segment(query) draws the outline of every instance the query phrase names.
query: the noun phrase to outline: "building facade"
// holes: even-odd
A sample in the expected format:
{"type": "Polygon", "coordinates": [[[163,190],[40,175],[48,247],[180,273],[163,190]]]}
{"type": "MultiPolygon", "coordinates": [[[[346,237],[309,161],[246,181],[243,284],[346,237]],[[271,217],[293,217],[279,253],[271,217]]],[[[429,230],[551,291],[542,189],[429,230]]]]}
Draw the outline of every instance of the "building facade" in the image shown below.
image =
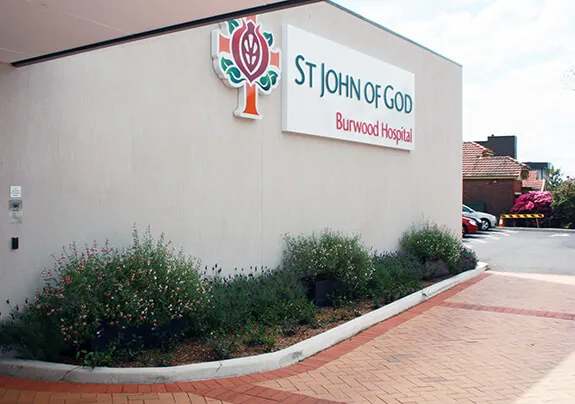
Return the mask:
{"type": "Polygon", "coordinates": [[[40,285],[41,269],[54,265],[50,256],[72,241],[82,245],[109,238],[116,247],[130,243],[132,223],[143,229],[149,225],[157,236],[161,231],[186,253],[201,258],[206,266],[217,264],[227,270],[255,265],[276,266],[281,259],[282,235],[317,232],[327,228],[362,235],[369,245],[379,250],[395,249],[402,232],[423,220],[432,220],[460,232],[462,95],[461,66],[375,24],[325,1],[220,24],[214,24],[18,68],[0,64],[0,211],[10,212],[0,227],[0,312],[6,313],[5,299],[20,302],[40,285]],[[234,56],[236,28],[251,47],[246,54],[234,56]]]}

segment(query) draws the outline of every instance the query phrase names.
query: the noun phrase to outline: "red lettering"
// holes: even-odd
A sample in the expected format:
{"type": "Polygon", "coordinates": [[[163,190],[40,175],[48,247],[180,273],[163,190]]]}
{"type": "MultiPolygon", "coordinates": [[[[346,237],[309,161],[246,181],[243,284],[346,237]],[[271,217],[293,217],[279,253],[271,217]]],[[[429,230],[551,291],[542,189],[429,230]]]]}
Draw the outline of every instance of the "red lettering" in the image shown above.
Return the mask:
{"type": "Polygon", "coordinates": [[[396,145],[400,142],[413,143],[413,129],[404,127],[398,128],[390,127],[388,123],[377,121],[375,123],[371,123],[364,121],[359,121],[345,118],[341,112],[336,112],[336,129],[347,132],[351,132],[364,135],[379,137],[381,128],[381,137],[394,141],[395,141],[396,145]]]}
{"type": "Polygon", "coordinates": [[[337,112],[336,115],[336,126],[337,130],[341,130],[343,127],[343,117],[341,113],[339,112],[337,112]]]}

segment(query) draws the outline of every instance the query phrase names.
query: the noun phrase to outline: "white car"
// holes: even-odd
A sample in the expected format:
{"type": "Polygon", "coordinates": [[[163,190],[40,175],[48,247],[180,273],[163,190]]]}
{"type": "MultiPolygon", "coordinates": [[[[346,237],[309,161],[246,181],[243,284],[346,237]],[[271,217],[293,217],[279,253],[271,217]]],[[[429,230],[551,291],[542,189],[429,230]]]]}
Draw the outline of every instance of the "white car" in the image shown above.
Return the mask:
{"type": "Polygon", "coordinates": [[[497,218],[493,215],[487,213],[481,212],[476,211],[472,209],[465,205],[462,205],[462,212],[463,216],[476,220],[479,224],[480,230],[485,231],[492,227],[497,227],[497,218]]]}

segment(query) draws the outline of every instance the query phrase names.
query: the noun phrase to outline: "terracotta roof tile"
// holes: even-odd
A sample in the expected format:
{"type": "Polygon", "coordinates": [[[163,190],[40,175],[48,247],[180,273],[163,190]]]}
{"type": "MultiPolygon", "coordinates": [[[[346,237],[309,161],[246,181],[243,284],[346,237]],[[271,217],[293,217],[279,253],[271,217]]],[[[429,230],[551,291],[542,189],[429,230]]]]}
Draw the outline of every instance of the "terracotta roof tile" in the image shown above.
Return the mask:
{"type": "Polygon", "coordinates": [[[525,188],[529,188],[533,190],[539,191],[543,191],[545,187],[545,180],[538,180],[537,177],[537,171],[530,171],[527,179],[522,181],[522,187],[525,188]]]}
{"type": "Polygon", "coordinates": [[[480,157],[493,156],[494,152],[490,149],[483,146],[475,142],[463,142],[463,153],[464,161],[466,157],[480,157]]]}
{"type": "Polygon", "coordinates": [[[521,177],[522,171],[530,169],[528,166],[508,156],[494,156],[493,151],[474,142],[463,142],[463,177],[521,177]]]}

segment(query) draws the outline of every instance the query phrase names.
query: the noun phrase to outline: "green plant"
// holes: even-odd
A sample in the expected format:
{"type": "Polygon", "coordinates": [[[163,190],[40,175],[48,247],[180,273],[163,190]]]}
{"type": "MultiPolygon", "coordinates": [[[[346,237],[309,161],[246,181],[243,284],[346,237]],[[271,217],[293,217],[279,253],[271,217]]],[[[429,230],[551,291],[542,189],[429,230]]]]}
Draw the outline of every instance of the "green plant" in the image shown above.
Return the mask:
{"type": "Polygon", "coordinates": [[[426,272],[426,268],[416,255],[404,252],[398,251],[396,252],[387,252],[376,254],[373,257],[374,266],[376,267],[384,268],[395,277],[402,280],[421,280],[425,278],[426,272]]]}
{"type": "Polygon", "coordinates": [[[561,218],[561,225],[567,228],[571,228],[575,227],[575,180],[571,179],[559,183],[553,192],[553,198],[552,207],[554,215],[559,215],[561,218]]]}
{"type": "Polygon", "coordinates": [[[305,325],[312,324],[316,320],[317,308],[313,302],[308,300],[303,299],[296,304],[293,308],[293,318],[297,323],[301,325],[305,325]]]}
{"type": "Polygon", "coordinates": [[[308,306],[313,305],[306,298],[306,287],[298,275],[292,270],[280,268],[274,270],[266,269],[250,268],[251,272],[247,274],[242,270],[236,270],[234,275],[220,277],[221,269],[214,267],[211,275],[206,275],[208,290],[212,295],[211,300],[204,311],[196,330],[195,334],[204,335],[216,330],[228,332],[239,329],[247,322],[259,325],[276,325],[281,326],[285,324],[310,321],[308,317],[316,315],[308,306]]]}
{"type": "Polygon", "coordinates": [[[215,333],[211,343],[212,347],[212,352],[215,360],[222,360],[231,359],[234,353],[238,351],[239,345],[239,336],[235,334],[230,335],[226,335],[219,333],[215,333]]]}
{"type": "Polygon", "coordinates": [[[546,179],[545,188],[550,191],[554,192],[565,180],[563,172],[559,169],[552,168],[548,168],[544,170],[546,179]]]}
{"type": "Polygon", "coordinates": [[[478,260],[475,252],[465,247],[461,251],[457,264],[454,271],[451,272],[454,274],[460,273],[462,272],[473,269],[477,266],[478,260]]]}
{"type": "Polygon", "coordinates": [[[271,351],[276,344],[276,340],[275,331],[272,329],[267,329],[263,327],[255,327],[250,330],[247,335],[244,343],[249,346],[261,346],[265,347],[266,351],[271,351]]]}
{"type": "MultiPolygon", "coordinates": [[[[107,240],[101,248],[95,243],[81,251],[73,244],[63,250],[53,269],[43,271],[44,287],[37,292],[35,300],[21,316],[14,316],[13,323],[3,323],[2,327],[7,327],[17,336],[20,331],[25,342],[14,347],[23,355],[30,356],[57,357],[62,349],[72,349],[78,352],[106,337],[104,330],[116,329],[122,331],[113,335],[115,339],[120,334],[131,335],[131,330],[136,333],[145,328],[153,332],[172,321],[197,315],[207,297],[204,287],[200,280],[198,261],[174,250],[162,235],[157,242],[152,239],[150,228],[141,236],[134,227],[132,245],[122,250],[112,248],[107,240]],[[51,345],[52,352],[32,352],[34,347],[22,345],[37,344],[24,336],[30,332],[18,325],[29,323],[28,318],[48,318],[43,322],[48,324],[47,331],[51,339],[56,328],[60,334],[62,346],[51,345]]],[[[11,344],[1,342],[4,349],[11,344]]],[[[88,348],[88,352],[98,349],[88,348]]]]}
{"type": "Polygon", "coordinates": [[[113,361],[114,353],[114,349],[103,352],[97,351],[93,351],[81,350],[77,352],[76,357],[83,360],[83,367],[91,367],[92,369],[98,366],[105,366],[111,364],[113,361]]]}
{"type": "Polygon", "coordinates": [[[160,350],[151,349],[140,353],[135,359],[141,363],[145,366],[150,367],[166,367],[171,365],[173,358],[173,354],[171,353],[163,352],[160,350]]]}
{"type": "MultiPolygon", "coordinates": [[[[0,350],[5,352],[14,350],[20,358],[31,359],[47,361],[56,361],[59,357],[60,353],[65,350],[67,346],[62,337],[58,319],[54,316],[48,316],[44,309],[44,305],[42,296],[38,296],[36,300],[36,305],[30,305],[27,298],[23,308],[17,305],[12,308],[11,313],[4,318],[0,323],[0,350]]],[[[7,304],[11,304],[8,299],[7,304]]]]}
{"type": "Polygon", "coordinates": [[[283,267],[293,269],[304,277],[310,278],[314,280],[321,279],[333,279],[341,281],[349,292],[358,297],[364,293],[373,272],[373,265],[369,250],[363,246],[361,239],[358,235],[352,236],[347,236],[337,232],[327,230],[319,234],[313,234],[309,236],[285,236],[285,246],[283,254],[283,267]]]}
{"type": "Polygon", "coordinates": [[[445,262],[450,269],[455,268],[462,247],[462,243],[457,235],[447,228],[433,223],[426,222],[419,228],[413,228],[403,234],[400,240],[401,250],[406,253],[414,255],[423,263],[428,261],[441,260],[445,262]]]}
{"type": "Polygon", "coordinates": [[[297,326],[293,323],[289,324],[285,324],[282,328],[281,326],[281,334],[286,337],[292,336],[296,334],[297,332],[297,326]]]}
{"type": "Polygon", "coordinates": [[[376,254],[373,259],[375,267],[374,274],[370,283],[370,294],[378,306],[382,304],[386,304],[417,291],[421,289],[422,285],[421,281],[425,275],[425,266],[420,262],[418,258],[408,253],[395,252],[391,253],[376,254]]]}

